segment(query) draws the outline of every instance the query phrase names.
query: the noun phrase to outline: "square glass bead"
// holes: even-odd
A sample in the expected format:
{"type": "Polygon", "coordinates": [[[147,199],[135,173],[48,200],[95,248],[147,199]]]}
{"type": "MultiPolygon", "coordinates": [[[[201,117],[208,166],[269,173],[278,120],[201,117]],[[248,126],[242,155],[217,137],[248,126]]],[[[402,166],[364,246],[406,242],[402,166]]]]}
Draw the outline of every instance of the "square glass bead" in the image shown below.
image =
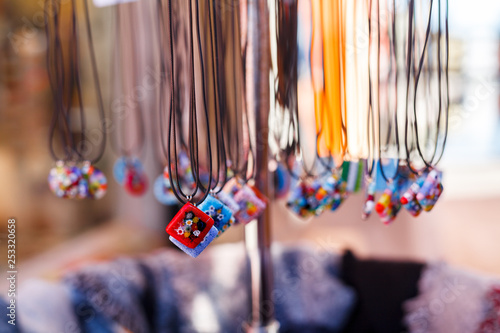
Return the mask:
{"type": "Polygon", "coordinates": [[[210,230],[213,225],[214,227],[214,220],[198,208],[190,203],[186,203],[175,216],[166,228],[167,233],[182,244],[189,248],[193,249],[201,243],[210,230]]]}

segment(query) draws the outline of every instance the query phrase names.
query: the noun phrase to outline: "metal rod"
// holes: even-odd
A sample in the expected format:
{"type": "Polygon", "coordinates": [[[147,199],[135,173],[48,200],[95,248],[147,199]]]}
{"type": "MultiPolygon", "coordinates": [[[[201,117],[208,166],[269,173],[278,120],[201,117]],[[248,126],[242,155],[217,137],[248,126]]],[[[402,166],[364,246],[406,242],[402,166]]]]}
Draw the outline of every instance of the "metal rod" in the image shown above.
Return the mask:
{"type": "MultiPolygon", "coordinates": [[[[269,13],[267,0],[247,0],[246,12],[247,16],[246,82],[246,98],[247,108],[253,131],[253,137],[256,153],[256,170],[255,185],[267,198],[269,195],[268,146],[268,120],[270,104],[270,85],[269,81],[270,61],[269,13]]],[[[247,332],[277,332],[278,326],[274,316],[274,303],[272,297],[272,292],[274,283],[270,250],[271,241],[270,220],[270,212],[268,207],[259,219],[247,225],[245,230],[247,249],[250,262],[251,280],[251,320],[248,324],[247,332]]]]}

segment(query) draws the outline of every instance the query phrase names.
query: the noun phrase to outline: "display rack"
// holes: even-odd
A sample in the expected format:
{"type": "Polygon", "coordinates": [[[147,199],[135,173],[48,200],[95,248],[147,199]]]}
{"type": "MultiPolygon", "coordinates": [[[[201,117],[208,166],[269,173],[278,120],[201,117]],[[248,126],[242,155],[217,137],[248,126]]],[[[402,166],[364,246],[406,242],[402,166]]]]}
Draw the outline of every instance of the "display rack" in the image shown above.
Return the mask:
{"type": "MultiPolygon", "coordinates": [[[[267,197],[270,197],[268,159],[268,120],[270,104],[270,51],[269,12],[267,0],[248,0],[246,9],[247,21],[246,78],[246,104],[254,136],[256,167],[255,185],[259,191],[267,197]]],[[[258,220],[247,225],[245,229],[245,238],[250,265],[251,285],[251,316],[247,328],[247,332],[277,332],[279,325],[275,320],[274,311],[274,304],[272,296],[273,284],[273,277],[272,262],[270,250],[271,240],[270,217],[270,210],[269,205],[258,220]]]]}

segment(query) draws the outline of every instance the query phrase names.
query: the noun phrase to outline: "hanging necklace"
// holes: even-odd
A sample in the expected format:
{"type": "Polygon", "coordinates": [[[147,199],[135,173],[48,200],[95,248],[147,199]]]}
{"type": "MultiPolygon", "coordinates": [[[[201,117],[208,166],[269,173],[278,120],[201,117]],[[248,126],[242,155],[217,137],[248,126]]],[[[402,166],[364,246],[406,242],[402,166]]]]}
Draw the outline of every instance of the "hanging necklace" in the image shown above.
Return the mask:
{"type": "MultiPolygon", "coordinates": [[[[432,156],[429,160],[425,158],[420,145],[418,131],[417,106],[416,102],[417,98],[418,84],[422,73],[424,60],[425,56],[430,57],[427,51],[429,37],[431,33],[430,28],[433,6],[433,0],[431,0],[430,5],[428,22],[424,44],[415,77],[415,82],[413,108],[413,114],[414,118],[413,123],[416,151],[426,167],[425,168],[419,178],[408,190],[401,199],[403,204],[405,204],[412,215],[417,216],[421,210],[428,211],[432,210],[443,190],[441,181],[442,173],[435,168],[442,156],[446,142],[448,130],[449,100],[448,54],[449,50],[448,19],[448,0],[445,4],[445,43],[446,47],[445,64],[445,80],[444,87],[446,95],[445,116],[445,127],[440,151],[438,154],[439,138],[443,110],[442,94],[443,90],[442,83],[442,57],[441,53],[442,25],[442,4],[441,0],[437,0],[438,12],[437,60],[438,82],[439,90],[436,132],[434,146],[432,156]]],[[[430,74],[431,67],[427,70],[430,74]]]]}
{"type": "Polygon", "coordinates": [[[142,101],[136,96],[129,93],[136,90],[134,86],[137,82],[138,72],[137,45],[135,33],[137,33],[136,16],[132,7],[135,4],[118,4],[116,7],[115,37],[116,43],[113,63],[114,75],[117,93],[122,96],[113,99],[120,101],[124,99],[127,104],[125,108],[125,114],[118,115],[113,111],[113,122],[117,124],[115,133],[112,137],[112,146],[115,153],[121,157],[116,161],[113,169],[115,180],[127,190],[127,192],[133,195],[142,195],[146,192],[148,185],[148,180],[139,157],[144,152],[145,134],[145,126],[143,116],[142,101]],[[127,121],[135,125],[135,131],[126,131],[124,123],[127,121]],[[126,148],[126,137],[132,137],[137,135],[137,139],[126,148]],[[127,57],[131,66],[131,70],[126,70],[123,66],[127,57]],[[137,99],[132,101],[133,106],[130,106],[130,100],[126,96],[132,96],[137,99]],[[134,121],[130,121],[129,115],[132,113],[134,121]],[[122,34],[122,30],[125,30],[125,34],[122,34]]]}
{"type": "MultiPolygon", "coordinates": [[[[442,74],[443,70],[442,65],[441,44],[442,34],[441,0],[437,0],[438,14],[437,58],[437,72],[439,92],[438,95],[438,106],[436,126],[435,143],[432,155],[430,159],[425,158],[421,148],[418,130],[417,107],[417,96],[418,88],[423,68],[424,60],[426,56],[430,59],[430,55],[426,52],[428,49],[428,45],[430,34],[432,13],[434,0],[430,1],[429,16],[426,35],[421,55],[415,80],[414,96],[413,101],[414,123],[414,129],[416,146],[418,154],[427,168],[432,168],[439,163],[443,153],[446,142],[448,127],[449,97],[448,59],[449,59],[448,50],[449,46],[448,25],[448,1],[446,1],[445,26],[446,24],[445,33],[446,56],[445,65],[445,91],[446,95],[445,126],[441,147],[443,148],[438,149],[441,124],[442,119],[443,107],[442,93],[443,89],[442,74]],[[438,150],[441,152],[438,154],[438,150]]],[[[429,68],[426,72],[429,72],[433,69],[429,68]]]]}
{"type": "MultiPolygon", "coordinates": [[[[292,189],[287,201],[287,207],[300,217],[305,218],[320,214],[326,209],[335,210],[343,199],[342,193],[345,193],[345,188],[336,168],[331,148],[333,149],[333,143],[329,135],[331,131],[326,123],[322,123],[318,119],[325,119],[330,114],[323,109],[324,85],[319,83],[323,80],[317,76],[319,62],[316,58],[319,52],[318,43],[322,40],[321,35],[322,27],[313,27],[313,35],[311,39],[310,50],[312,55],[314,50],[316,57],[311,56],[311,69],[313,88],[315,92],[315,113],[318,118],[316,122],[315,149],[314,159],[310,167],[306,164],[303,145],[301,139],[303,135],[300,124],[298,102],[298,42],[297,38],[298,16],[297,1],[285,2],[276,1],[275,5],[277,21],[277,33],[276,37],[277,51],[277,62],[276,101],[279,106],[276,111],[282,114],[281,119],[285,120],[285,125],[278,127],[276,141],[280,144],[285,143],[282,154],[290,175],[298,182],[292,189]],[[290,161],[295,159],[301,171],[297,172],[290,161]],[[324,149],[328,156],[320,157],[323,144],[329,149],[324,149]]],[[[315,9],[313,14],[317,15],[320,10],[315,9]]],[[[346,142],[344,135],[341,141],[346,142]]],[[[342,69],[338,72],[342,74],[342,69]]]]}
{"type": "MultiPolygon", "coordinates": [[[[380,22],[380,1],[377,0],[377,107],[378,123],[379,127],[378,132],[378,154],[379,160],[377,169],[387,185],[383,193],[374,207],[384,224],[389,224],[395,219],[401,207],[399,195],[399,187],[397,181],[400,172],[399,153],[400,155],[397,109],[397,76],[398,72],[397,67],[397,39],[395,26],[396,22],[396,11],[395,2],[393,2],[392,29],[391,28],[392,38],[387,30],[386,35],[389,42],[389,61],[390,67],[386,85],[389,86],[392,72],[392,64],[394,59],[396,61],[395,78],[395,98],[396,100],[393,112],[390,112],[390,108],[387,109],[387,138],[383,149],[382,146],[382,127],[380,94],[381,80],[381,36],[382,32],[380,22]],[[392,127],[394,127],[395,144],[397,151],[396,159],[389,159],[388,163],[394,167],[394,173],[389,177],[385,170],[383,152],[389,150],[392,134],[392,127]]],[[[390,104],[389,97],[389,93],[387,93],[387,99],[388,105],[390,104]]]]}
{"type": "Polygon", "coordinates": [[[60,35],[60,4],[54,0],[45,0],[45,11],[46,33],[48,42],[47,55],[47,67],[55,104],[55,109],[49,133],[50,151],[53,157],[57,162],[55,168],[51,169],[48,180],[50,189],[59,197],[80,199],[87,198],[100,199],[107,191],[107,180],[103,173],[93,165],[100,160],[104,153],[106,142],[106,130],[104,122],[104,110],[95,56],[87,1],[84,1],[84,20],[96,96],[98,104],[98,111],[100,122],[101,139],[93,145],[86,138],[86,124],[85,111],[83,106],[80,76],[78,18],[76,14],[76,0],[71,1],[71,26],[72,40],[70,44],[70,56],[68,62],[71,74],[67,76],[64,69],[65,61],[60,35]],[[71,108],[75,88],[78,101],[80,120],[80,135],[77,142],[75,134],[72,130],[73,122],[71,108]],[[64,155],[63,159],[58,158],[53,140],[56,131],[60,132],[64,155]],[[76,163],[82,163],[81,167],[77,167],[76,163]]]}
{"type": "MultiPolygon", "coordinates": [[[[175,101],[175,66],[173,32],[172,2],[168,1],[169,34],[169,41],[171,81],[170,113],[168,123],[168,134],[169,142],[167,146],[162,138],[163,149],[167,157],[171,187],[174,194],[184,205],[172,220],[166,228],[170,240],[183,251],[194,257],[198,256],[218,234],[219,230],[214,226],[215,222],[211,216],[203,211],[199,205],[204,202],[213,186],[212,171],[212,156],[210,139],[209,116],[206,102],[203,53],[201,51],[201,39],[198,26],[199,22],[198,4],[196,1],[196,27],[200,60],[204,116],[206,125],[207,156],[209,167],[208,184],[203,186],[200,176],[198,131],[195,77],[195,66],[194,61],[195,47],[193,33],[192,1],[189,2],[189,34],[191,59],[190,60],[190,88],[188,145],[190,162],[195,185],[191,192],[184,192],[180,182],[177,152],[176,106],[175,101]]],[[[164,120],[163,111],[160,107],[161,126],[163,126],[164,120]]],[[[165,86],[163,81],[161,87],[165,86]]]]}

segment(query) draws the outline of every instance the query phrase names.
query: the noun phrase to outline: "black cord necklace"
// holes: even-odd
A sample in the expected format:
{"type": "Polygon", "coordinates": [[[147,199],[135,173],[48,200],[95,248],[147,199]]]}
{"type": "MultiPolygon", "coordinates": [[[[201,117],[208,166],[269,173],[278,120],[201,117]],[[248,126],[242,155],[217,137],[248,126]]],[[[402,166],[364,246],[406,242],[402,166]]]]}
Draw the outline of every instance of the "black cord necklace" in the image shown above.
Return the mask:
{"type": "MultiPolygon", "coordinates": [[[[290,175],[295,179],[310,178],[308,179],[320,178],[330,174],[333,166],[333,158],[331,154],[327,157],[328,163],[319,157],[318,143],[321,133],[321,129],[316,134],[314,159],[309,167],[305,160],[304,150],[301,139],[301,128],[299,122],[298,91],[298,24],[297,1],[292,1],[288,2],[276,1],[276,12],[277,30],[276,34],[277,46],[277,70],[275,99],[278,105],[275,109],[275,113],[281,113],[281,116],[275,115],[276,120],[281,119],[285,120],[284,125],[278,122],[275,134],[275,140],[279,148],[282,142],[286,142],[284,148],[282,149],[283,159],[290,175]],[[289,162],[294,159],[300,161],[301,168],[303,172],[303,176],[294,170],[294,165],[289,162]],[[322,167],[320,171],[315,172],[319,164],[322,167]]],[[[342,125],[345,130],[344,123],[342,125]]]]}
{"type": "MultiPolygon", "coordinates": [[[[380,84],[381,86],[380,73],[380,64],[381,52],[380,37],[381,33],[380,22],[380,2],[378,2],[377,9],[377,47],[378,51],[377,60],[378,85],[377,92],[378,95],[377,100],[379,130],[378,133],[379,148],[378,152],[379,156],[380,164],[379,168],[381,175],[386,182],[391,183],[398,177],[399,173],[400,154],[399,133],[397,104],[398,84],[397,46],[396,23],[396,7],[395,0],[393,0],[393,10],[391,20],[391,29],[392,39],[389,33],[389,61],[390,67],[387,79],[387,87],[389,85],[393,70],[394,70],[394,97],[395,101],[392,113],[388,107],[387,135],[384,149],[382,148],[381,121],[380,84]],[[392,127],[394,127],[394,138],[397,151],[397,157],[395,163],[395,170],[392,176],[388,177],[384,169],[382,152],[388,150],[392,135],[392,127]]],[[[387,93],[388,103],[389,105],[389,93],[387,93]]]]}
{"type": "Polygon", "coordinates": [[[59,197],[80,199],[87,198],[100,199],[107,191],[107,180],[103,173],[92,165],[100,160],[104,153],[106,142],[106,129],[104,119],[104,110],[96,62],[87,0],[84,1],[84,23],[87,37],[94,84],[98,105],[98,111],[100,122],[101,139],[96,142],[90,142],[86,135],[86,117],[83,103],[80,73],[80,45],[78,29],[79,24],[76,12],[76,0],[71,0],[71,41],[69,45],[69,58],[65,58],[60,35],[61,27],[61,11],[60,4],[55,0],[45,0],[45,14],[46,32],[48,44],[47,51],[47,68],[55,105],[54,112],[49,132],[49,149],[54,159],[58,161],[56,167],[51,169],[48,180],[50,189],[59,197]],[[75,135],[72,115],[73,95],[77,98],[80,123],[80,136],[75,135]],[[54,145],[54,137],[57,130],[60,134],[60,140],[64,153],[64,158],[59,158],[54,145]],[[67,63],[70,70],[68,76],[64,68],[67,63]],[[74,164],[84,162],[81,168],[74,164]]]}
{"type": "MultiPolygon", "coordinates": [[[[215,90],[214,99],[215,107],[214,111],[215,117],[216,135],[217,169],[215,180],[211,189],[209,190],[214,194],[219,193],[227,181],[227,172],[228,168],[227,163],[227,156],[224,137],[224,132],[221,118],[226,112],[226,103],[221,94],[224,86],[224,75],[221,73],[219,55],[219,50],[220,46],[219,41],[221,41],[220,34],[219,20],[217,19],[220,15],[217,10],[217,5],[216,1],[212,1],[212,10],[208,9],[208,23],[210,27],[210,43],[212,51],[213,85],[215,90]]],[[[197,21],[199,21],[198,15],[197,17],[197,21]]],[[[198,14],[198,7],[196,13],[198,14]]]]}
{"type": "Polygon", "coordinates": [[[120,114],[113,109],[112,115],[116,130],[112,136],[111,145],[116,154],[121,157],[115,162],[113,170],[115,180],[126,189],[128,193],[139,196],[145,194],[149,182],[139,157],[144,154],[145,138],[145,127],[143,114],[142,99],[137,95],[130,93],[135,91],[139,69],[137,50],[138,46],[136,37],[137,29],[136,15],[133,9],[134,4],[117,4],[115,14],[115,50],[112,69],[116,92],[113,104],[117,101],[123,101],[127,104],[121,106],[125,110],[120,110],[120,114]],[[134,137],[134,134],[138,138],[126,147],[126,137],[134,137]],[[135,124],[135,130],[126,131],[126,122],[135,124]],[[131,68],[123,68],[127,59],[131,68]],[[125,41],[121,30],[125,30],[125,36],[130,37],[125,41]],[[132,121],[129,114],[133,115],[132,121]]]}
{"type": "MultiPolygon", "coordinates": [[[[221,114],[225,132],[224,136],[226,143],[227,150],[228,167],[233,176],[237,178],[239,183],[246,183],[254,177],[255,170],[254,165],[249,163],[249,159],[255,160],[250,135],[249,121],[244,102],[244,95],[245,89],[243,80],[244,76],[242,55],[240,44],[240,26],[239,11],[237,7],[229,13],[231,13],[230,21],[231,31],[228,32],[231,36],[231,41],[230,45],[231,51],[232,73],[226,73],[235,81],[228,84],[233,86],[232,101],[232,114],[226,107],[221,114]]],[[[231,94],[226,94],[228,99],[227,104],[230,104],[229,98],[231,94]]]]}
{"type": "Polygon", "coordinates": [[[169,31],[171,71],[171,92],[170,113],[168,123],[168,134],[169,142],[167,148],[162,140],[168,159],[168,163],[171,185],[174,195],[185,204],[166,228],[172,242],[182,250],[193,257],[198,256],[214,238],[222,234],[234,221],[231,210],[213,196],[221,191],[227,180],[227,160],[226,155],[223,123],[221,118],[226,106],[222,98],[222,92],[224,85],[219,64],[219,35],[217,18],[218,14],[215,0],[210,10],[210,1],[205,9],[208,14],[210,41],[212,53],[212,67],[214,94],[214,115],[215,131],[211,132],[209,110],[207,106],[207,101],[205,79],[205,66],[201,42],[199,4],[195,1],[195,19],[193,23],[193,14],[192,1],[189,1],[190,81],[189,89],[190,97],[188,112],[188,147],[192,173],[194,180],[194,188],[189,192],[183,190],[180,181],[177,154],[177,140],[179,131],[177,129],[177,116],[175,100],[174,59],[173,54],[174,46],[172,34],[172,4],[169,0],[169,15],[170,27],[169,31]],[[208,182],[202,183],[200,162],[197,111],[197,99],[195,79],[196,75],[195,56],[195,28],[198,50],[203,106],[206,129],[206,143],[207,151],[205,156],[208,161],[208,182]],[[212,156],[211,139],[211,134],[215,134],[216,157],[212,156]],[[217,160],[216,168],[212,169],[212,158],[217,160]],[[215,177],[211,172],[215,170],[215,177]]]}
{"type": "MultiPolygon", "coordinates": [[[[129,93],[135,88],[139,71],[136,51],[138,48],[136,35],[137,31],[136,15],[131,8],[132,4],[120,4],[116,6],[115,15],[115,44],[113,62],[113,76],[118,89],[116,98],[130,102],[126,97],[131,96],[129,93]],[[124,68],[124,57],[129,57],[131,68],[124,68]],[[125,35],[129,44],[124,46],[122,30],[126,27],[125,35]],[[124,73],[130,73],[130,75],[121,75],[124,73]]],[[[138,97],[133,103],[133,107],[127,107],[125,111],[127,114],[121,114],[118,118],[117,112],[113,112],[114,118],[112,122],[122,124],[129,113],[132,113],[136,127],[135,131],[138,139],[127,147],[125,143],[129,132],[124,128],[117,129],[116,135],[112,136],[112,147],[117,155],[129,157],[134,156],[139,156],[144,152],[145,138],[145,128],[142,101],[138,97]]]]}
{"type": "MultiPolygon", "coordinates": [[[[429,56],[428,47],[428,43],[431,33],[432,12],[434,0],[430,0],[429,11],[424,42],[418,61],[414,60],[415,56],[414,48],[417,40],[415,30],[415,4],[413,0],[409,4],[408,22],[409,26],[408,30],[407,73],[406,109],[405,120],[405,145],[407,165],[412,173],[417,174],[427,171],[435,167],[442,157],[447,138],[448,131],[449,99],[448,55],[449,49],[448,22],[448,1],[446,2],[445,23],[445,42],[446,46],[445,67],[445,85],[444,89],[446,92],[445,121],[445,127],[440,150],[438,148],[443,109],[442,94],[443,89],[442,78],[443,66],[442,68],[441,42],[442,35],[441,0],[438,0],[438,35],[437,58],[438,84],[439,88],[438,95],[438,106],[436,132],[434,149],[431,158],[427,159],[424,155],[418,130],[417,107],[418,90],[419,82],[421,78],[425,59],[429,56]],[[415,171],[410,162],[412,152],[416,152],[418,156],[424,165],[423,169],[415,171]],[[409,101],[410,89],[410,78],[412,75],[414,79],[413,90],[413,112],[410,112],[410,105],[409,101]],[[410,132],[413,138],[410,147],[409,142],[410,132]],[[410,114],[413,118],[411,124],[409,120],[410,114]]],[[[433,69],[428,68],[423,75],[431,75],[426,73],[433,69]]],[[[430,135],[430,126],[428,131],[430,135]]]]}
{"type": "MultiPolygon", "coordinates": [[[[437,71],[439,92],[438,93],[438,106],[436,127],[435,142],[432,155],[430,159],[425,158],[420,145],[418,129],[417,108],[417,96],[418,86],[421,76],[425,57],[431,58],[427,51],[430,34],[432,13],[434,0],[430,0],[430,5],[428,22],[426,36],[416,75],[415,82],[413,106],[414,118],[414,132],[417,151],[421,159],[427,168],[431,169],[439,162],[442,156],[446,142],[448,129],[449,94],[448,62],[449,57],[448,53],[449,49],[448,22],[448,0],[446,0],[445,33],[446,56],[445,65],[445,89],[446,93],[445,128],[442,143],[442,147],[438,155],[439,140],[443,108],[442,93],[443,89],[442,76],[443,71],[442,67],[441,43],[442,33],[441,0],[438,0],[438,25],[437,48],[437,71]]],[[[429,73],[432,69],[428,68],[429,73]]]]}
{"type": "MultiPolygon", "coordinates": [[[[208,167],[208,186],[202,189],[202,183],[200,177],[200,171],[198,147],[197,111],[196,102],[195,72],[194,55],[195,49],[193,33],[192,2],[189,3],[189,23],[190,49],[191,56],[190,61],[190,90],[189,113],[189,126],[188,143],[190,163],[194,182],[194,187],[189,193],[185,193],[181,185],[178,155],[178,145],[177,114],[176,109],[175,68],[172,9],[172,2],[168,1],[168,16],[169,20],[168,39],[170,58],[170,89],[171,87],[168,123],[168,133],[169,143],[165,144],[165,139],[161,139],[164,153],[167,159],[168,172],[172,190],[177,199],[184,204],[191,203],[195,203],[193,200],[196,195],[201,192],[196,202],[201,203],[208,195],[213,185],[212,172],[212,158],[208,108],[207,108],[205,88],[205,79],[203,55],[201,51],[201,41],[199,25],[198,3],[196,1],[196,13],[197,17],[196,24],[197,35],[200,60],[203,102],[203,106],[206,129],[206,140],[208,167]]],[[[160,97],[160,123],[162,135],[165,133],[164,129],[165,117],[163,107],[163,98],[160,97]]],[[[160,27],[161,29],[160,36],[163,40],[163,29],[166,25],[162,16],[160,18],[160,27]]],[[[163,92],[165,87],[165,76],[162,75],[160,92],[163,92]]],[[[163,73],[165,67],[162,47],[161,52],[161,67],[163,73]]],[[[161,0],[158,0],[158,5],[161,10],[162,7],[161,0]]]]}

